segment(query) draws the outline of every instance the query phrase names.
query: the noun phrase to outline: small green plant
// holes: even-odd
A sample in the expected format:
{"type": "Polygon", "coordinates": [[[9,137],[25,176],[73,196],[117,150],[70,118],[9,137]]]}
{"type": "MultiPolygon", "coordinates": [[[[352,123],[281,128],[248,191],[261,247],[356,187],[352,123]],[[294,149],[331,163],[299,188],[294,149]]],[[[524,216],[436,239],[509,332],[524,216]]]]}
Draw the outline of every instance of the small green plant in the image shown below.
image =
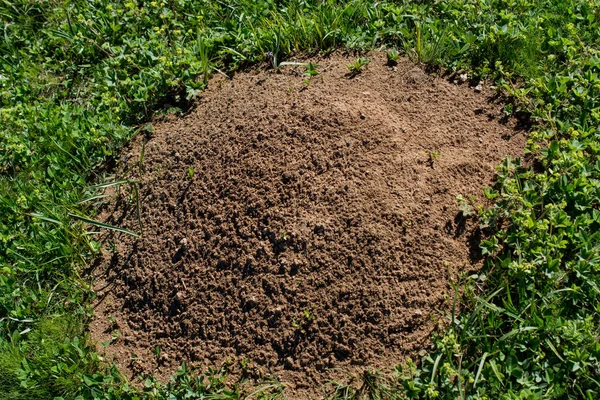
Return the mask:
{"type": "Polygon", "coordinates": [[[296,329],[305,329],[309,327],[312,323],[312,322],[316,320],[316,317],[313,312],[309,309],[304,309],[302,313],[302,317],[300,321],[293,319],[291,323],[291,326],[296,329]]]}
{"type": "Polygon", "coordinates": [[[160,345],[157,345],[153,350],[152,348],[152,352],[155,356],[157,362],[159,362],[161,358],[161,354],[162,348],[160,345]]]}
{"type": "Polygon", "coordinates": [[[318,71],[316,69],[318,66],[318,64],[312,62],[308,62],[306,65],[305,75],[310,76],[314,76],[318,75],[318,71]]]}
{"type": "Polygon", "coordinates": [[[429,163],[431,167],[433,167],[436,160],[440,157],[440,152],[438,151],[434,151],[426,150],[424,151],[428,158],[428,163],[429,163]]]}
{"type": "Polygon", "coordinates": [[[194,179],[193,178],[195,173],[195,169],[193,167],[189,167],[187,170],[187,172],[186,176],[188,180],[194,179]]]}
{"type": "Polygon", "coordinates": [[[390,66],[395,66],[400,58],[400,56],[397,50],[395,49],[393,49],[386,52],[387,64],[390,66]]]}
{"type": "Polygon", "coordinates": [[[118,323],[115,317],[111,315],[108,319],[111,325],[111,337],[109,341],[108,342],[109,344],[115,342],[121,336],[118,323]]]}
{"type": "Polygon", "coordinates": [[[371,59],[371,58],[360,57],[351,63],[346,66],[349,71],[349,75],[352,77],[357,75],[361,73],[364,67],[365,67],[370,63],[371,59]]]}
{"type": "Polygon", "coordinates": [[[303,312],[304,317],[306,321],[310,323],[316,319],[316,317],[312,312],[311,310],[307,309],[306,308],[303,312]]]}
{"type": "Polygon", "coordinates": [[[111,342],[113,342],[117,340],[121,335],[119,329],[114,329],[111,333],[111,342]]]}
{"type": "Polygon", "coordinates": [[[474,207],[474,201],[476,198],[476,196],[472,196],[466,200],[460,193],[457,197],[457,201],[459,204],[459,210],[464,217],[468,217],[472,216],[476,214],[474,207]]]}

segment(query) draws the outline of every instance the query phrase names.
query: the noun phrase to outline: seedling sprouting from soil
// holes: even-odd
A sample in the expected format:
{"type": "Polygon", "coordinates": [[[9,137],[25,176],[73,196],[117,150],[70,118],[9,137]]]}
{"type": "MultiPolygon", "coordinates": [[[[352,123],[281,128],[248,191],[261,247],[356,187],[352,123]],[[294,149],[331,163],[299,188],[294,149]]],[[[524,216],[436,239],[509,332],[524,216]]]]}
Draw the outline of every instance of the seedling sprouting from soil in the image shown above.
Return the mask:
{"type": "Polygon", "coordinates": [[[396,49],[389,50],[391,51],[386,52],[387,63],[389,66],[393,66],[397,65],[397,61],[399,60],[400,56],[396,49]]]}
{"type": "Polygon", "coordinates": [[[310,310],[306,309],[303,312],[305,318],[308,323],[309,321],[309,323],[316,319],[316,317],[310,310]]]}
{"type": "Polygon", "coordinates": [[[347,67],[349,71],[349,77],[353,77],[361,73],[364,67],[368,65],[369,64],[371,60],[370,58],[361,57],[359,58],[353,62],[347,65],[347,67]]]}
{"type": "Polygon", "coordinates": [[[310,76],[314,76],[318,75],[318,70],[317,72],[316,67],[318,67],[318,64],[317,64],[310,62],[308,64],[307,62],[306,68],[305,75],[310,76]]]}
{"type": "Polygon", "coordinates": [[[187,173],[186,177],[190,180],[193,179],[195,172],[194,168],[193,167],[189,167],[187,173]]]}
{"type": "Polygon", "coordinates": [[[291,324],[293,328],[297,329],[301,329],[301,328],[305,329],[309,327],[311,324],[316,318],[316,317],[313,312],[309,309],[304,309],[303,312],[303,317],[301,321],[299,321],[293,320],[291,324]]]}
{"type": "Polygon", "coordinates": [[[157,345],[152,351],[152,352],[155,356],[158,363],[159,362],[161,357],[161,346],[159,345],[157,345]]]}
{"type": "Polygon", "coordinates": [[[425,150],[425,152],[428,156],[428,161],[431,167],[433,168],[434,166],[434,162],[439,158],[440,154],[440,152],[438,151],[433,151],[425,150]]]}
{"type": "Polygon", "coordinates": [[[465,217],[469,217],[475,215],[475,211],[473,205],[473,203],[476,197],[474,196],[470,197],[469,199],[465,199],[462,195],[458,195],[457,200],[459,204],[459,209],[463,216],[465,217]]]}
{"type": "Polygon", "coordinates": [[[111,338],[109,342],[107,343],[112,343],[117,340],[120,336],[119,325],[114,316],[111,316],[108,318],[111,325],[111,338]]]}

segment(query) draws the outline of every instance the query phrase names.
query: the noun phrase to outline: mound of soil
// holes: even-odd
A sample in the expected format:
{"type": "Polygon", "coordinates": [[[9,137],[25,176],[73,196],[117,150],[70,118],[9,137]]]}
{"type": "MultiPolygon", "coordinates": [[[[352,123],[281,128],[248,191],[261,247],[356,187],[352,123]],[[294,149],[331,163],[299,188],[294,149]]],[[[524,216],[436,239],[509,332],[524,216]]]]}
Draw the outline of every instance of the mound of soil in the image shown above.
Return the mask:
{"type": "MultiPolygon", "coordinates": [[[[95,270],[98,300],[91,334],[100,342],[111,341],[105,352],[132,374],[141,372],[172,373],[183,360],[201,368],[231,362],[249,375],[274,374],[296,394],[318,386],[343,371],[357,372],[366,365],[388,369],[427,346],[430,333],[443,321],[453,302],[449,282],[461,270],[477,268],[477,231],[458,214],[457,195],[482,197],[482,188],[492,183],[495,168],[507,155],[520,156],[526,140],[511,121],[500,123],[502,105],[492,102],[488,93],[431,76],[405,59],[392,69],[378,53],[364,72],[350,79],[345,65],[352,60],[339,55],[319,61],[320,74],[307,82],[300,66],[277,73],[257,71],[237,74],[233,80],[215,78],[186,118],[166,117],[154,123],[151,135],[138,137],[121,161],[126,178],[138,180],[143,237],[139,239],[120,234],[110,238],[95,270]],[[141,177],[138,163],[144,150],[141,177]]],[[[140,230],[135,199],[122,195],[107,205],[102,214],[105,222],[135,231],[140,230]]]]}

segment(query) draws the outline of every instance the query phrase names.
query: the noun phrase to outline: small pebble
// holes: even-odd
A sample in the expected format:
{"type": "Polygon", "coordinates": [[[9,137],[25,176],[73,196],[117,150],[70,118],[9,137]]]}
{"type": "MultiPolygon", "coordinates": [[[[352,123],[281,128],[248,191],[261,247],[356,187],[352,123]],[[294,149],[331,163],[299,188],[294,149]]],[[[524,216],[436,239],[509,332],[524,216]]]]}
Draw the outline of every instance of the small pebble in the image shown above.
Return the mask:
{"type": "Polygon", "coordinates": [[[482,91],[482,86],[483,85],[479,84],[474,88],[475,92],[477,92],[478,93],[482,91]]]}

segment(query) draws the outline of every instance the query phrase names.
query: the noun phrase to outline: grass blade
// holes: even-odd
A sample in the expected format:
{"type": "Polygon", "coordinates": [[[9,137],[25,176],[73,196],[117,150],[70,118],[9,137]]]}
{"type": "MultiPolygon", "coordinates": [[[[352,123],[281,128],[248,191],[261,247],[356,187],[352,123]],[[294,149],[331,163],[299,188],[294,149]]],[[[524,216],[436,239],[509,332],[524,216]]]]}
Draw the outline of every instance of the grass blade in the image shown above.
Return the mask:
{"type": "Polygon", "coordinates": [[[28,213],[26,215],[49,222],[57,224],[62,226],[62,222],[59,221],[55,219],[47,217],[41,214],[37,213],[28,213]]]}
{"type": "Polygon", "coordinates": [[[113,230],[130,235],[134,237],[138,238],[141,236],[137,234],[126,229],[114,226],[77,215],[75,214],[69,213],[68,215],[76,219],[89,224],[100,227],[108,229],[113,230]]]}
{"type": "Polygon", "coordinates": [[[78,202],[78,204],[81,204],[94,200],[109,197],[109,195],[105,194],[100,194],[102,195],[97,195],[89,197],[78,202]]]}
{"type": "Polygon", "coordinates": [[[441,360],[442,354],[439,354],[436,359],[434,363],[433,369],[432,371],[430,384],[433,385],[433,384],[435,380],[436,374],[440,360],[441,360]]]}
{"type": "Polygon", "coordinates": [[[105,188],[118,185],[124,184],[128,184],[137,183],[137,181],[133,180],[121,180],[119,181],[111,182],[94,185],[88,187],[88,188],[93,189],[105,188]]]}
{"type": "Polygon", "coordinates": [[[488,354],[486,351],[483,355],[481,360],[479,364],[478,371],[477,371],[473,385],[475,388],[478,382],[486,359],[488,355],[488,354]]]}

